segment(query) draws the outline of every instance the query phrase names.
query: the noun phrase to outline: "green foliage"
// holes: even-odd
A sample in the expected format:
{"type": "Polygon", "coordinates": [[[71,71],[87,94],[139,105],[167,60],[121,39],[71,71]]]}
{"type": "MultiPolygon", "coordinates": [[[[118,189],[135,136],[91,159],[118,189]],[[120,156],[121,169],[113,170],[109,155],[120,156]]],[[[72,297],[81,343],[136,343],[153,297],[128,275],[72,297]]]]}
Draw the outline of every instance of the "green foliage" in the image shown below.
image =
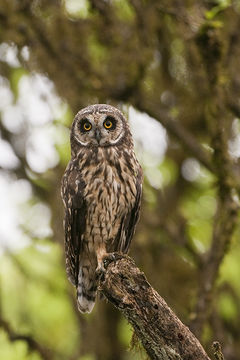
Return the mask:
{"type": "Polygon", "coordinates": [[[172,159],[170,158],[165,157],[164,159],[158,167],[159,170],[162,175],[163,180],[162,182],[162,186],[163,188],[167,186],[169,186],[175,183],[178,175],[178,169],[176,165],[172,159]]]}
{"type": "Polygon", "coordinates": [[[219,310],[222,316],[229,321],[233,321],[236,319],[238,312],[237,307],[235,303],[229,294],[222,294],[219,298],[218,304],[219,310]]]}
{"type": "Polygon", "coordinates": [[[89,55],[94,62],[98,70],[99,69],[100,71],[101,66],[104,66],[104,63],[107,62],[108,58],[108,54],[107,50],[103,44],[98,41],[97,34],[96,36],[93,32],[88,38],[88,47],[89,55]]]}
{"type": "Polygon", "coordinates": [[[2,331],[0,331],[0,357],[1,359],[14,360],[42,360],[41,356],[34,352],[29,352],[25,343],[25,342],[21,341],[17,341],[13,343],[11,342],[7,339],[7,335],[2,331]]]}
{"type": "Polygon", "coordinates": [[[193,246],[197,249],[195,250],[202,252],[202,253],[208,249],[210,244],[212,232],[212,224],[214,213],[215,215],[216,207],[215,191],[211,189],[200,187],[201,188],[196,187],[196,188],[189,192],[188,196],[181,205],[181,210],[184,215],[188,220],[187,231],[193,246]]]}
{"type": "Polygon", "coordinates": [[[95,360],[95,357],[92,355],[87,355],[80,357],[79,360],[95,360]]]}
{"type": "Polygon", "coordinates": [[[19,89],[18,84],[19,86],[19,82],[22,77],[23,76],[28,74],[25,69],[24,69],[21,67],[17,68],[12,68],[10,74],[9,78],[10,84],[11,89],[15,99],[15,101],[18,97],[18,93],[19,89]]]}
{"type": "Polygon", "coordinates": [[[63,166],[66,165],[70,158],[71,151],[70,147],[69,138],[69,131],[64,127],[60,125],[57,125],[56,128],[56,140],[55,145],[58,152],[60,158],[60,162],[63,166]]]}
{"type": "Polygon", "coordinates": [[[129,0],[114,0],[114,3],[118,17],[123,20],[126,21],[131,21],[134,19],[135,15],[133,10],[130,4],[129,0]]]}
{"type": "MultiPolygon", "coordinates": [[[[30,334],[47,348],[54,348],[56,352],[67,357],[73,352],[78,340],[78,333],[76,321],[71,307],[69,301],[69,288],[61,265],[62,255],[59,246],[51,244],[50,242],[28,247],[16,254],[12,255],[1,255],[1,265],[4,270],[2,277],[2,308],[6,317],[16,333],[30,334]]],[[[24,357],[26,350],[26,344],[15,343],[20,359],[29,359],[24,357]]],[[[1,351],[8,351],[8,342],[2,338],[1,351]]]]}
{"type": "Polygon", "coordinates": [[[221,0],[216,2],[219,3],[215,6],[210,9],[212,10],[207,11],[205,14],[207,20],[212,20],[221,12],[225,10],[232,5],[230,0],[221,0]]]}
{"type": "Polygon", "coordinates": [[[223,263],[221,268],[219,281],[220,283],[221,284],[225,282],[230,283],[236,293],[240,296],[240,288],[239,283],[240,273],[239,260],[240,254],[239,233],[239,229],[234,239],[231,252],[226,258],[223,263]]]}
{"type": "Polygon", "coordinates": [[[127,321],[123,318],[122,317],[118,325],[118,336],[121,343],[127,347],[128,347],[131,341],[132,335],[133,335],[133,331],[131,325],[129,325],[127,321]]]}

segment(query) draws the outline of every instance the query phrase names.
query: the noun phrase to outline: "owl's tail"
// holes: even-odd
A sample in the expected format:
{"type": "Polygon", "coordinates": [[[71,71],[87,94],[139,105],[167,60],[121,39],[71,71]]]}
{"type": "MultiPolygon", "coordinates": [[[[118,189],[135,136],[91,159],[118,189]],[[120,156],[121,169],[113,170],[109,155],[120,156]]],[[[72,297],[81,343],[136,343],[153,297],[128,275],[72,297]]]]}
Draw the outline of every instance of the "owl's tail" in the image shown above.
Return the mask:
{"type": "Polygon", "coordinates": [[[78,278],[77,295],[77,302],[79,311],[83,313],[90,313],[92,310],[95,304],[97,291],[97,283],[95,273],[95,269],[92,268],[91,264],[84,264],[80,267],[79,272],[78,278]]]}

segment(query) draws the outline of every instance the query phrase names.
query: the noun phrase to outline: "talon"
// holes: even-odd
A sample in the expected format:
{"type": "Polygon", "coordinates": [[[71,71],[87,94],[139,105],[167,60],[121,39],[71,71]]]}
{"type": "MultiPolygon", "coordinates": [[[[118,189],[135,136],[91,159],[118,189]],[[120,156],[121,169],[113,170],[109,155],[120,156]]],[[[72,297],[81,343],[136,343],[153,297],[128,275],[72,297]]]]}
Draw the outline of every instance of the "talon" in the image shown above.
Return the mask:
{"type": "Polygon", "coordinates": [[[101,280],[104,278],[106,270],[105,270],[104,266],[100,265],[101,266],[98,266],[95,273],[96,275],[97,280],[98,280],[102,279],[101,280]]]}
{"type": "Polygon", "coordinates": [[[116,262],[115,259],[114,254],[112,253],[107,255],[106,255],[103,260],[103,265],[105,269],[106,269],[111,262],[116,262]]]}
{"type": "Polygon", "coordinates": [[[104,269],[106,269],[109,263],[108,259],[104,259],[103,261],[103,265],[104,269]]]}
{"type": "Polygon", "coordinates": [[[106,255],[103,259],[103,265],[105,270],[109,265],[112,262],[114,262],[115,265],[118,259],[119,260],[123,258],[124,256],[121,254],[116,252],[114,253],[110,253],[106,255]]]}

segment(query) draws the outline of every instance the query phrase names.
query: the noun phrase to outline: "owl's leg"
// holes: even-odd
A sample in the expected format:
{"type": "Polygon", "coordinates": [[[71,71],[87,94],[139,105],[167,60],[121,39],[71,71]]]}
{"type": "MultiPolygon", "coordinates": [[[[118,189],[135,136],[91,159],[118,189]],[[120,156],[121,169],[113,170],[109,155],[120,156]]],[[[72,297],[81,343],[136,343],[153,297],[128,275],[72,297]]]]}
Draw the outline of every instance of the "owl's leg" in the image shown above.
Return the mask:
{"type": "Polygon", "coordinates": [[[110,263],[114,262],[114,264],[119,260],[123,258],[125,257],[123,256],[127,256],[118,252],[114,252],[112,253],[108,253],[104,256],[103,261],[103,265],[105,269],[107,268],[110,263]]]}
{"type": "Polygon", "coordinates": [[[105,271],[105,269],[103,265],[103,260],[106,256],[107,254],[105,246],[98,249],[96,254],[97,256],[97,263],[96,274],[97,278],[100,278],[103,274],[105,271]]]}
{"type": "Polygon", "coordinates": [[[104,259],[107,254],[105,246],[100,248],[99,248],[97,252],[97,268],[100,268],[102,265],[103,259],[103,257],[104,259]]]}

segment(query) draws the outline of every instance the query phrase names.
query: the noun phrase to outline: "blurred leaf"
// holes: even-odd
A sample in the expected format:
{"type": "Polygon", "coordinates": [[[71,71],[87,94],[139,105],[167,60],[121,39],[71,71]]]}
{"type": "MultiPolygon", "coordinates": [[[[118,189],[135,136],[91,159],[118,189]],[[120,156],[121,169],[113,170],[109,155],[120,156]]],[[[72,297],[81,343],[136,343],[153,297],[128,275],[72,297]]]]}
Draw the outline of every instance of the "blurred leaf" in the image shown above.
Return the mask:
{"type": "Polygon", "coordinates": [[[53,123],[59,124],[57,123],[59,123],[67,127],[70,127],[72,124],[72,120],[73,122],[74,115],[71,109],[67,104],[63,104],[62,107],[61,116],[56,119],[53,123]]]}
{"type": "Polygon", "coordinates": [[[21,68],[12,68],[11,71],[9,79],[11,89],[14,95],[15,99],[15,101],[18,97],[18,91],[19,93],[18,85],[20,80],[24,75],[28,75],[27,71],[25,69],[21,68]]]}
{"type": "Polygon", "coordinates": [[[28,349],[26,344],[24,341],[20,341],[10,342],[8,339],[7,334],[0,330],[0,359],[5,360],[42,360],[41,356],[35,352],[28,353],[28,349]]]}
{"type": "Polygon", "coordinates": [[[236,305],[230,295],[222,293],[219,298],[218,301],[218,307],[222,317],[228,320],[236,320],[238,313],[236,305]]]}
{"type": "Polygon", "coordinates": [[[66,277],[61,266],[61,254],[57,245],[52,246],[46,251],[38,250],[38,248],[32,247],[24,248],[16,257],[16,261],[11,261],[11,258],[2,257],[1,261],[4,263],[4,271],[2,275],[2,306],[6,317],[13,327],[22,332],[29,332],[46,347],[53,348],[60,353],[70,355],[79,341],[79,336],[76,321],[69,302],[68,285],[66,277]],[[7,281],[11,275],[11,282],[7,281]]]}
{"type": "Polygon", "coordinates": [[[206,19],[211,20],[213,20],[215,16],[217,16],[220,12],[225,10],[226,9],[230,6],[231,6],[231,1],[227,0],[220,0],[222,1],[218,1],[219,5],[215,6],[205,13],[205,15],[206,19]]]}
{"type": "Polygon", "coordinates": [[[132,8],[130,5],[128,0],[114,0],[114,5],[115,5],[118,17],[123,20],[127,20],[130,21],[134,19],[134,13],[132,8]]]}
{"type": "Polygon", "coordinates": [[[118,336],[120,340],[121,343],[125,345],[125,347],[129,347],[131,340],[133,332],[132,326],[129,324],[125,318],[121,318],[121,319],[118,325],[118,336]]]}
{"type": "Polygon", "coordinates": [[[60,162],[63,166],[67,166],[66,165],[70,159],[71,154],[70,141],[69,142],[70,135],[69,130],[62,126],[56,126],[56,139],[55,146],[58,152],[60,158],[60,162]]]}
{"type": "Polygon", "coordinates": [[[158,167],[162,175],[163,179],[163,187],[168,186],[174,184],[177,178],[178,174],[178,170],[177,166],[171,158],[169,158],[165,157],[164,159],[158,167]]]}
{"type": "Polygon", "coordinates": [[[83,356],[82,356],[78,359],[81,360],[95,360],[95,356],[93,355],[85,355],[83,356]]]}
{"type": "Polygon", "coordinates": [[[220,270],[220,276],[219,283],[225,282],[229,282],[234,288],[236,292],[239,296],[240,298],[240,288],[239,284],[240,274],[240,267],[239,265],[240,253],[239,234],[238,232],[234,238],[231,251],[225,258],[220,270]]]}

